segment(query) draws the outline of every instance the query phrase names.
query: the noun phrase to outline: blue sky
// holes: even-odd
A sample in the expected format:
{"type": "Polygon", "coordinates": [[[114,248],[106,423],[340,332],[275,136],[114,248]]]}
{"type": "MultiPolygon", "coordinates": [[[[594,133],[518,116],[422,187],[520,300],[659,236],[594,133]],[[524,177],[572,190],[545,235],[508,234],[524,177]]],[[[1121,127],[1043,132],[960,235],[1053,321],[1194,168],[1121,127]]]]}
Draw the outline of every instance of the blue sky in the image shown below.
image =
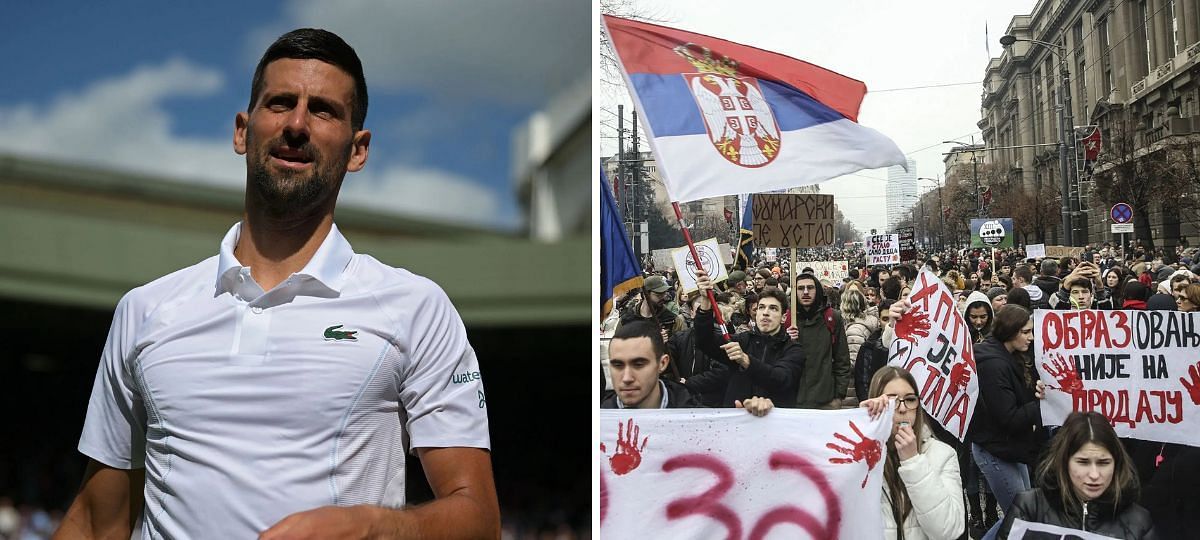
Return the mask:
{"type": "Polygon", "coordinates": [[[8,4],[0,24],[0,68],[6,79],[0,86],[0,154],[26,155],[160,175],[180,181],[225,185],[239,189],[244,185],[244,160],[231,151],[233,115],[246,107],[254,64],[276,36],[296,27],[313,26],[335,31],[355,47],[363,61],[371,97],[366,127],[373,132],[371,158],[365,171],[347,176],[340,204],[470,223],[489,228],[515,229],[522,221],[510,168],[511,132],[559,90],[590,75],[590,4],[584,0],[434,1],[351,0],[339,2],[287,0],[256,2],[17,2],[8,4]]]}

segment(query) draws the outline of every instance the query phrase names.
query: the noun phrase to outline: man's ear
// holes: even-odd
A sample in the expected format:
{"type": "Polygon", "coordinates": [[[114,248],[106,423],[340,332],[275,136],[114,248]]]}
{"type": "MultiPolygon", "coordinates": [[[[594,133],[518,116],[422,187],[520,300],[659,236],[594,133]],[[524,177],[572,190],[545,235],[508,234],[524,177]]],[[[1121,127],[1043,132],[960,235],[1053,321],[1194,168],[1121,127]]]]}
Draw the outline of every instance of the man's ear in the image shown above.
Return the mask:
{"type": "Polygon", "coordinates": [[[366,164],[369,152],[369,146],[371,138],[371,131],[363,129],[355,133],[352,142],[352,148],[350,158],[347,164],[347,172],[359,172],[366,164]]]}
{"type": "Polygon", "coordinates": [[[245,155],[247,150],[246,145],[246,135],[248,127],[248,114],[245,112],[238,112],[235,116],[235,128],[233,140],[234,151],[239,155],[245,155]]]}
{"type": "Polygon", "coordinates": [[[658,373],[663,374],[669,365],[670,357],[668,354],[664,354],[659,358],[658,365],[658,373]]]}

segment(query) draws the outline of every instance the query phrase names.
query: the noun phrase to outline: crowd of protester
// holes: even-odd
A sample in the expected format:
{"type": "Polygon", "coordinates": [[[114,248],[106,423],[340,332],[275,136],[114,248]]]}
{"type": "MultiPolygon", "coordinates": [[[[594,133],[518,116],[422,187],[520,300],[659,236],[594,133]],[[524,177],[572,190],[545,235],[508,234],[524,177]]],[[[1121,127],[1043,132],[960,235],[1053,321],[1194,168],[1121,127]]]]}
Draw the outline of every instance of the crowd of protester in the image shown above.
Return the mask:
{"type": "Polygon", "coordinates": [[[1136,243],[1124,248],[1106,244],[1085,247],[1076,257],[1029,259],[1023,249],[983,249],[920,253],[916,259],[895,265],[866,266],[862,249],[800,249],[794,270],[785,259],[756,260],[746,269],[731,269],[723,283],[715,284],[701,271],[698,291],[676,296],[677,278],[671,271],[648,271],[643,287],[617,299],[613,311],[602,325],[603,408],[733,407],[764,399],[778,407],[822,409],[863,406],[878,414],[894,398],[896,411],[886,463],[883,512],[886,538],[1006,538],[1015,520],[1041,522],[1118,538],[1193,538],[1200,527],[1200,499],[1190,487],[1200,480],[1200,448],[1117,437],[1110,421],[1098,413],[1073,412],[1060,427],[1043,427],[1039,406],[1046,388],[1034,366],[1032,310],[1131,309],[1200,310],[1200,256],[1195,248],[1149,250],[1136,243]],[[974,342],[980,397],[964,442],[951,435],[921,411],[917,385],[910,373],[886,364],[894,325],[907,312],[909,285],[923,269],[935,273],[955,295],[974,342]],[[611,355],[613,345],[640,337],[664,344],[656,372],[640,372],[626,358],[628,346],[611,355]],[[848,276],[840,280],[818,279],[804,261],[849,261],[848,276]],[[711,288],[717,305],[707,298],[711,288]]]}

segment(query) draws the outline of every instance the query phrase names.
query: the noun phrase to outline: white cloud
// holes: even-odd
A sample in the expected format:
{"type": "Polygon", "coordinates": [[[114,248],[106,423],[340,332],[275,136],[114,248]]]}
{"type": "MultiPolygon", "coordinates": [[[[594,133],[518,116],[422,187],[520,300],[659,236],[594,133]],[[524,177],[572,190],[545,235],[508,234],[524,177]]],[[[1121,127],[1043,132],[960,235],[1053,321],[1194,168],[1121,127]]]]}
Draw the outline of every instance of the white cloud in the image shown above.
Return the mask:
{"type": "Polygon", "coordinates": [[[361,172],[346,175],[339,200],[341,206],[350,205],[388,213],[418,216],[438,220],[483,225],[496,224],[501,203],[494,193],[485,187],[464,177],[440,170],[403,165],[389,166],[379,173],[372,175],[369,161],[368,166],[361,172]]]}
{"type": "Polygon", "coordinates": [[[0,147],[3,151],[81,163],[95,164],[171,177],[193,179],[225,185],[243,185],[245,163],[233,152],[231,139],[217,140],[179,136],[171,133],[171,115],[162,104],[167,98],[211,95],[224,85],[220,72],[179,59],[173,59],[159,65],[141,66],[127,74],[94,82],[82,90],[61,95],[44,107],[26,104],[0,108],[0,147]]]}
{"type": "MultiPolygon", "coordinates": [[[[177,58],[158,65],[141,66],[127,74],[97,81],[78,91],[65,93],[44,106],[24,104],[0,108],[0,152],[26,155],[151,174],[183,182],[192,181],[243,190],[245,179],[245,158],[234,153],[232,146],[232,112],[230,116],[230,136],[214,138],[184,137],[172,132],[171,114],[163,102],[170,98],[207,96],[220,90],[224,82],[219,72],[177,58]]],[[[499,200],[491,190],[462,176],[436,169],[402,165],[383,166],[378,174],[369,166],[363,173],[346,175],[341,199],[345,205],[364,207],[384,212],[494,226],[502,219],[499,200]]]]}
{"type": "Polygon", "coordinates": [[[397,2],[389,0],[349,0],[335,3],[316,0],[293,0],[286,8],[288,22],[254,30],[247,44],[247,54],[253,64],[276,36],[295,27],[321,27],[337,33],[355,48],[362,59],[370,88],[430,93],[447,99],[466,98],[507,104],[539,105],[555,92],[590,73],[590,3],[583,0],[529,0],[494,2],[397,2]]]}

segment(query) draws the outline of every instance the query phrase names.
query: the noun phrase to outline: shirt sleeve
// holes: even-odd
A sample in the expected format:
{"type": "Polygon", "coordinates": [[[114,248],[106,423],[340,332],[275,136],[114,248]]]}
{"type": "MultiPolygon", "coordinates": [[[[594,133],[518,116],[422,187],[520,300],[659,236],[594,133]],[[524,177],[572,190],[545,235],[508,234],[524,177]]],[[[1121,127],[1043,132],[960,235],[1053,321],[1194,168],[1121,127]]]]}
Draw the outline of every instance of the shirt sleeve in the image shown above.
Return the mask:
{"type": "Polygon", "coordinates": [[[139,389],[128,362],[134,353],[138,319],[130,295],[126,295],[117,306],[98,367],[78,448],[80,452],[103,464],[120,469],[143,468],[145,451],[146,415],[139,389]]]}
{"type": "Polygon", "coordinates": [[[407,429],[411,448],[446,447],[470,447],[490,449],[485,391],[476,355],[467,338],[465,328],[457,312],[443,291],[431,283],[432,290],[407,314],[407,361],[402,364],[400,399],[407,416],[407,429]]]}

